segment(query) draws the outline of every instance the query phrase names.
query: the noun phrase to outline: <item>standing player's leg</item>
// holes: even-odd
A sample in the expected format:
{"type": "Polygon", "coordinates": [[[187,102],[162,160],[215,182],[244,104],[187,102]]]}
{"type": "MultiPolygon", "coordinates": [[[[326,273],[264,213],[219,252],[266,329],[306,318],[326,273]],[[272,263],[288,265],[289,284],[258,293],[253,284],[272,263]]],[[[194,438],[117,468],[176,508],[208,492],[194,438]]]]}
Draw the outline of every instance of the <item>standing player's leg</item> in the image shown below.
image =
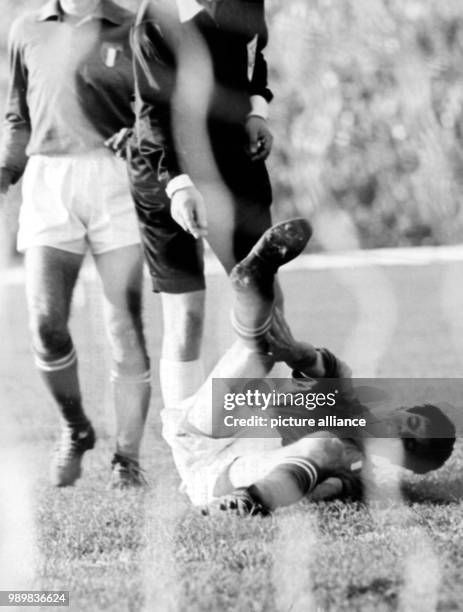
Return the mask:
{"type": "Polygon", "coordinates": [[[170,213],[170,201],[165,192],[164,186],[158,181],[151,168],[135,147],[129,147],[129,175],[132,195],[139,222],[145,257],[151,277],[153,291],[161,294],[163,314],[163,342],[159,368],[161,391],[164,405],[175,405],[184,398],[194,393],[204,380],[203,368],[200,356],[203,332],[205,279],[203,267],[203,248],[202,241],[185,232],[173,219],[170,213]]]}
{"type": "Polygon", "coordinates": [[[144,339],[142,317],[142,288],[143,274],[141,249],[138,243],[99,254],[94,255],[96,265],[103,284],[105,320],[113,358],[111,377],[113,389],[116,418],[116,450],[113,460],[112,485],[120,487],[141,484],[143,480],[139,470],[139,452],[149,405],[151,390],[149,360],[144,339]]]}
{"type": "Polygon", "coordinates": [[[162,292],[161,296],[163,315],[163,333],[162,350],[160,364],[160,380],[162,396],[165,404],[177,405],[181,401],[195,393],[204,380],[204,373],[201,358],[201,348],[203,336],[203,330],[205,303],[205,290],[199,290],[181,293],[172,293],[162,292]]]}
{"type": "Polygon", "coordinates": [[[77,358],[68,327],[70,308],[73,291],[83,259],[82,255],[44,246],[27,248],[25,257],[26,277],[26,290],[33,350],[35,354],[35,361],[45,383],[57,403],[63,422],[63,432],[52,464],[51,477],[54,483],[59,486],[71,485],[80,475],[82,454],[93,447],[95,438],[93,430],[83,408],[77,368],[77,358]]]}

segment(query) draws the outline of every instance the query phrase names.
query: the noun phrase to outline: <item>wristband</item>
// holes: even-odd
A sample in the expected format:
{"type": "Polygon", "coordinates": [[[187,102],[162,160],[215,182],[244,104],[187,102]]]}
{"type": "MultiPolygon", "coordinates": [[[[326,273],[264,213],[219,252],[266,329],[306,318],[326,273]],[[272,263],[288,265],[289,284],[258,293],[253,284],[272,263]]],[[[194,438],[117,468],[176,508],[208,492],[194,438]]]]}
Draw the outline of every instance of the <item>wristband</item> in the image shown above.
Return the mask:
{"type": "Polygon", "coordinates": [[[252,116],[257,116],[265,120],[269,119],[268,118],[269,110],[269,106],[267,101],[262,96],[258,95],[254,95],[250,97],[251,106],[251,110],[247,116],[248,118],[252,116]]]}
{"type": "Polygon", "coordinates": [[[175,192],[188,187],[194,187],[193,182],[187,174],[182,174],[175,177],[169,181],[166,187],[165,191],[168,197],[171,199],[175,192]]]}

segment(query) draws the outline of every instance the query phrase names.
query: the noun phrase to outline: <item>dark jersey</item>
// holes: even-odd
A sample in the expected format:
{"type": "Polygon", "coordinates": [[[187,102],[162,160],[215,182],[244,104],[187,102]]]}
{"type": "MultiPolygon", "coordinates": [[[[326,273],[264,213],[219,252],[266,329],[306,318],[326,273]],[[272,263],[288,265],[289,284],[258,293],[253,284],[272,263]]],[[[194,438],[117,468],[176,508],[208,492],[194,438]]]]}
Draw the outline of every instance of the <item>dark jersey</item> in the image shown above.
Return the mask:
{"type": "MultiPolygon", "coordinates": [[[[197,138],[188,138],[188,119],[180,123],[187,128],[180,129],[178,116],[185,118],[190,114],[192,122],[198,110],[195,106],[195,97],[204,95],[194,87],[198,65],[191,58],[198,51],[198,62],[202,62],[201,53],[205,52],[212,66],[212,86],[204,105],[206,130],[214,160],[227,185],[234,191],[240,182],[252,180],[252,176],[242,176],[248,172],[248,160],[244,159],[246,143],[244,128],[245,119],[251,108],[250,97],[258,94],[270,102],[272,95],[267,86],[267,66],[262,52],[267,40],[263,0],[225,0],[218,3],[213,15],[205,9],[185,23],[180,23],[178,15],[172,13],[172,0],[146,0],[140,9],[133,35],[134,67],[136,87],[136,145],[143,160],[141,167],[148,165],[159,181],[164,184],[181,173],[192,174],[187,162],[201,154],[197,138]],[[174,96],[180,69],[186,86],[182,89],[179,115],[175,116],[174,96]],[[173,124],[179,128],[174,134],[173,124]]],[[[205,177],[192,176],[194,181],[205,177]]]]}
{"type": "Polygon", "coordinates": [[[9,46],[11,78],[3,130],[2,148],[0,154],[0,168],[8,168],[16,181],[23,172],[28,156],[36,154],[49,155],[75,154],[103,146],[104,140],[125,126],[133,124],[134,118],[132,107],[133,93],[133,80],[129,34],[135,16],[110,0],[102,0],[94,14],[76,23],[65,19],[57,1],[51,0],[39,10],[18,19],[11,29],[9,46]]]}

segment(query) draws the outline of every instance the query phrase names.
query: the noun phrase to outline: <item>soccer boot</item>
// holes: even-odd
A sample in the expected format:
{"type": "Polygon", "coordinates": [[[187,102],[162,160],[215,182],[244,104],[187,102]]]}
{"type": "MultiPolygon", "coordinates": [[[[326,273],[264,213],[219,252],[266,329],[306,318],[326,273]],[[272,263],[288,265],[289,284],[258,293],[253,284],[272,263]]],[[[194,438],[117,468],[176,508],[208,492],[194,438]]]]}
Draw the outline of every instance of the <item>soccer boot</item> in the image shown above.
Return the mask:
{"type": "Polygon", "coordinates": [[[232,319],[235,330],[242,338],[255,338],[262,337],[269,328],[272,314],[274,299],[274,285],[275,275],[279,267],[289,262],[302,252],[311,236],[312,230],[310,224],[304,218],[296,218],[278,224],[268,229],[258,241],[247,256],[232,269],[230,276],[231,283],[234,293],[234,301],[232,319]]]}
{"type": "Polygon", "coordinates": [[[295,218],[275,225],[268,229],[257,242],[246,257],[234,267],[230,275],[233,287],[237,290],[244,289],[257,282],[264,271],[273,275],[277,272],[278,268],[294,259],[303,251],[312,234],[311,224],[305,218],[295,218]]]}
{"type": "Polygon", "coordinates": [[[87,426],[81,427],[74,427],[67,425],[63,427],[60,439],[55,449],[50,469],[50,479],[55,486],[68,486],[73,484],[81,475],[81,466],[84,453],[94,448],[96,437],[92,426],[89,422],[87,426]]]}
{"type": "Polygon", "coordinates": [[[113,457],[111,464],[112,468],[111,478],[109,484],[109,488],[116,489],[120,489],[135,488],[145,486],[147,482],[138,461],[129,458],[116,453],[113,457]]]}
{"type": "Polygon", "coordinates": [[[219,498],[206,507],[202,509],[202,514],[205,515],[215,514],[219,511],[227,512],[235,514],[239,517],[260,515],[263,516],[270,514],[270,510],[265,506],[260,498],[257,488],[253,485],[246,487],[240,487],[235,489],[231,494],[225,495],[219,498]]]}

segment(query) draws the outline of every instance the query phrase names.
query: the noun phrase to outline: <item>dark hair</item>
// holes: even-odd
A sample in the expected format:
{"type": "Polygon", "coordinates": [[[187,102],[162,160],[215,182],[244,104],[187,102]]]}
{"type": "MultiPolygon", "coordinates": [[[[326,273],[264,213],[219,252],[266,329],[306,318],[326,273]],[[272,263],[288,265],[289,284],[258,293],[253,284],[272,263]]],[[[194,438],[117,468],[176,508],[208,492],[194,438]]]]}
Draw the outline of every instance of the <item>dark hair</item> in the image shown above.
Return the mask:
{"type": "Polygon", "coordinates": [[[404,447],[408,454],[409,461],[405,461],[414,472],[422,474],[439,468],[445,463],[452,453],[455,441],[455,436],[456,432],[454,424],[444,413],[441,409],[434,405],[430,404],[424,404],[424,405],[407,408],[406,412],[424,417],[430,420],[427,433],[427,439],[423,441],[413,438],[402,438],[404,447]]]}

